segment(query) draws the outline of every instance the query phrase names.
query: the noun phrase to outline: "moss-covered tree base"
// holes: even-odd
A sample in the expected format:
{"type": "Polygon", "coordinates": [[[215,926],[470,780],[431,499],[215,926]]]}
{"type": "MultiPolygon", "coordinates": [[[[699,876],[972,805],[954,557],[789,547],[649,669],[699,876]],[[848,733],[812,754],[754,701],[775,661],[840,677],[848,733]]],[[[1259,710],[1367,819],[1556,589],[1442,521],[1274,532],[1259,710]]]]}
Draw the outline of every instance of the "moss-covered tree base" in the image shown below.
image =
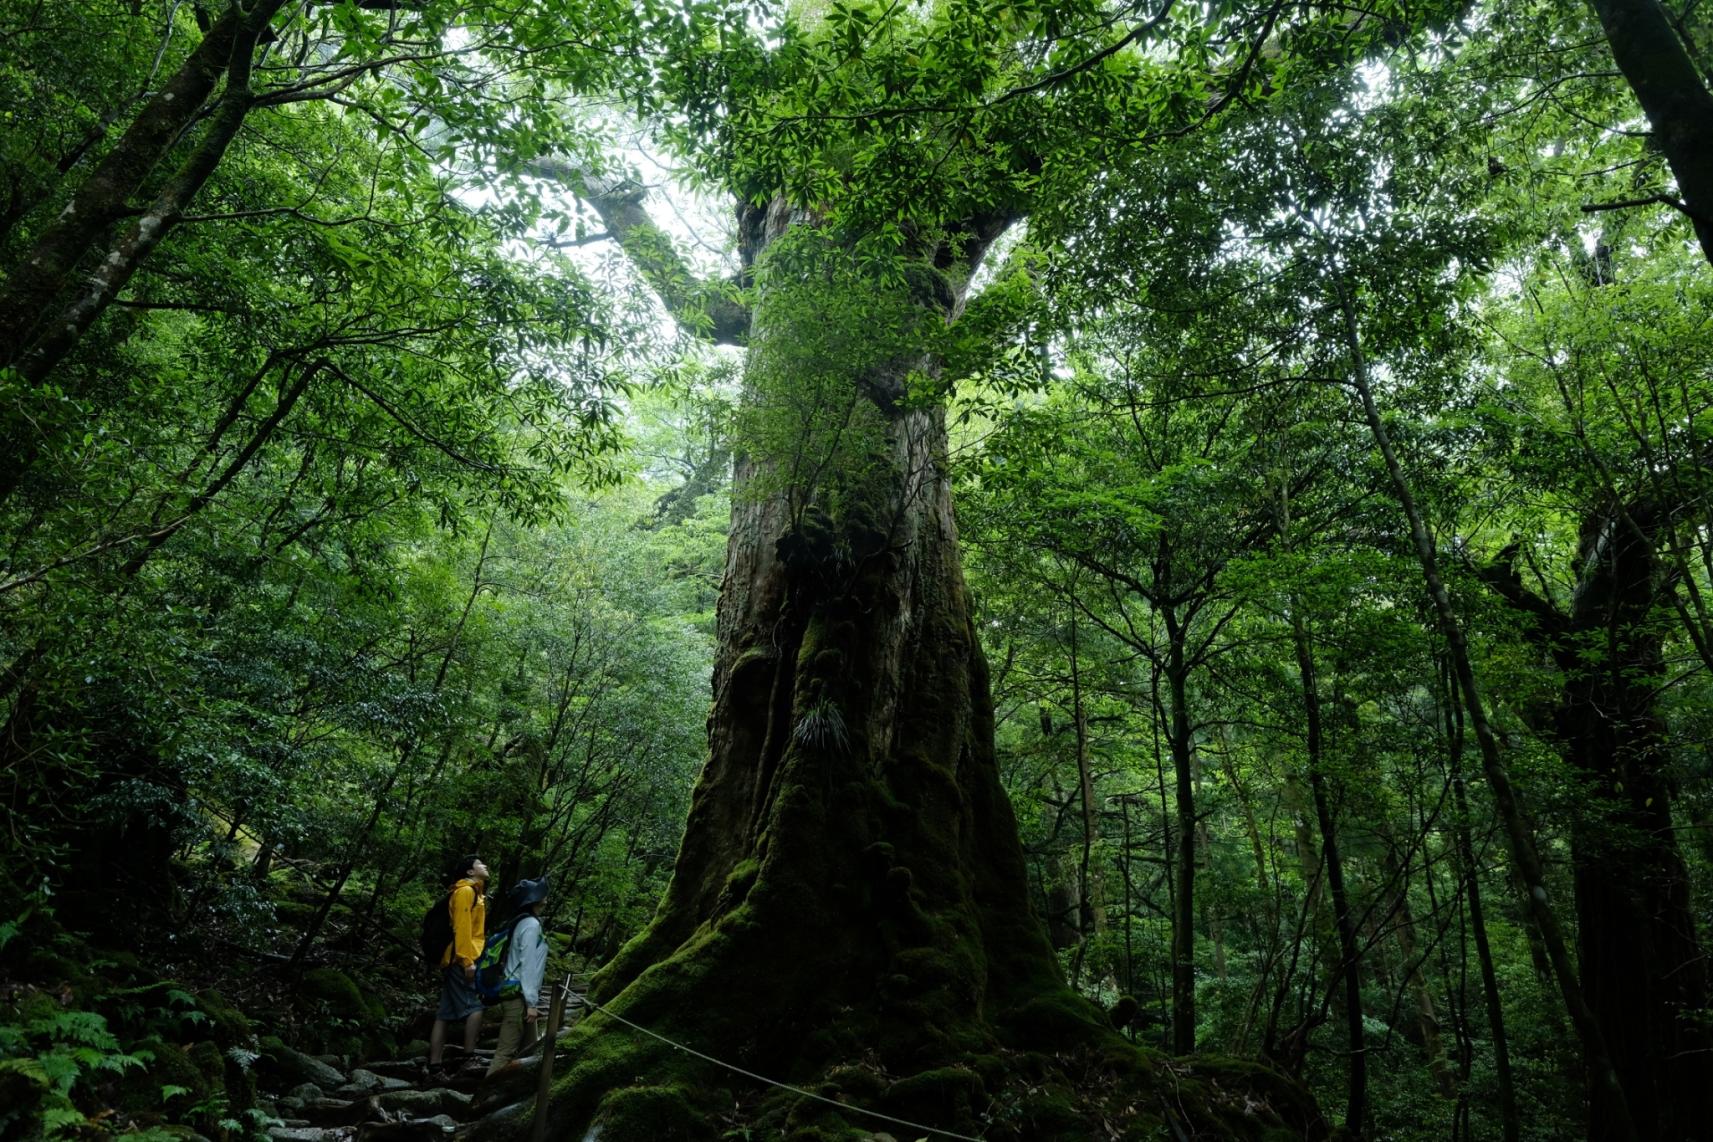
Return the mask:
{"type": "Polygon", "coordinates": [[[942,1065],[913,1072],[890,1069],[872,1051],[849,1062],[809,1064],[771,1075],[819,1098],[753,1080],[674,1049],[613,1019],[595,1014],[570,1036],[561,1054],[566,1069],[555,1089],[550,1137],[616,1142],[753,1138],[812,1140],[970,1136],[991,1140],[1171,1139],[1290,1140],[1325,1138],[1327,1128],[1307,1090],[1262,1066],[1222,1058],[1171,1059],[1140,1048],[1093,1023],[1094,1013],[1070,996],[1050,1018],[1044,1003],[986,1049],[955,1056],[942,1065]]]}

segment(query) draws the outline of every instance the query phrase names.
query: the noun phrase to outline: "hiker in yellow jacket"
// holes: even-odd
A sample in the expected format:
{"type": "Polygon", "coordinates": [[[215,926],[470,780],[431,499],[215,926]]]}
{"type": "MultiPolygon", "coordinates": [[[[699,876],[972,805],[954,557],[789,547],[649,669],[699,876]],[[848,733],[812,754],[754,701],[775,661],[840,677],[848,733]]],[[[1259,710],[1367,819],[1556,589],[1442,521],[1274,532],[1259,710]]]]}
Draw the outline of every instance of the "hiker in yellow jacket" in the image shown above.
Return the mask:
{"type": "Polygon", "coordinates": [[[474,1051],[482,1021],[484,1005],[474,986],[475,964],[485,941],[486,902],[484,892],[489,873],[480,856],[470,855],[461,859],[451,872],[447,903],[454,937],[441,959],[442,983],[438,1011],[431,1033],[428,1065],[431,1070],[441,1069],[448,1023],[464,1020],[463,1046],[466,1053],[474,1051]]]}

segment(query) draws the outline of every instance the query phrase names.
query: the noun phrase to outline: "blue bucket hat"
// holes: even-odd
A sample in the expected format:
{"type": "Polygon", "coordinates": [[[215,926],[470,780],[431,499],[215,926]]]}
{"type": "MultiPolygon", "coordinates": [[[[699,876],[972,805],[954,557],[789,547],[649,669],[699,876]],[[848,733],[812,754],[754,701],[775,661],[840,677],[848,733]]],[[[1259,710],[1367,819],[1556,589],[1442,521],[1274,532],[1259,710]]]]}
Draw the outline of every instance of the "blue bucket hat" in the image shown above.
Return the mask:
{"type": "Polygon", "coordinates": [[[510,890],[509,903],[514,911],[520,911],[544,900],[548,893],[549,887],[548,877],[544,875],[536,879],[522,879],[510,890]]]}

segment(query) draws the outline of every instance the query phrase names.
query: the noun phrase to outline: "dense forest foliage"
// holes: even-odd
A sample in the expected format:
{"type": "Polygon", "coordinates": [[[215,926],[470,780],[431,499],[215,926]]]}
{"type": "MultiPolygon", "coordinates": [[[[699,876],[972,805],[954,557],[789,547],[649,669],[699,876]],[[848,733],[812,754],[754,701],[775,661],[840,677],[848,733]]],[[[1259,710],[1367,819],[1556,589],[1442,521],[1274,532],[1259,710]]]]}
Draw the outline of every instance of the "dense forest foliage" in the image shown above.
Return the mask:
{"type": "MultiPolygon", "coordinates": [[[[789,6],[704,0],[191,0],[0,0],[0,869],[0,1137],[295,1138],[280,1078],[304,1052],[344,1066],[422,1054],[434,987],[414,944],[453,857],[484,853],[497,890],[545,873],[552,973],[598,1005],[565,1038],[543,1119],[563,1138],[1267,1138],[1690,1140],[1713,1130],[1713,1018],[1705,953],[1713,896],[1713,12],[1694,0],[1285,3],[1280,0],[833,0],[789,6]]],[[[521,1138],[528,1120],[493,1098],[473,1137],[521,1138]]]]}

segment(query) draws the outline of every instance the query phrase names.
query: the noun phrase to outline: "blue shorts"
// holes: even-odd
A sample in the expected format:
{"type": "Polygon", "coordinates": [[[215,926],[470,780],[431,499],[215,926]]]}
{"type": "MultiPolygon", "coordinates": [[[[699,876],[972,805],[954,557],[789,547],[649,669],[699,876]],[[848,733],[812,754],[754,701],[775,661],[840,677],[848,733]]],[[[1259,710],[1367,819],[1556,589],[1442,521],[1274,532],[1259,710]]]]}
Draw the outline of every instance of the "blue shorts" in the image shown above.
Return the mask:
{"type": "Polygon", "coordinates": [[[462,966],[454,964],[442,968],[442,986],[436,1019],[446,1021],[462,1020],[484,1009],[484,1005],[472,982],[466,980],[462,966]]]}

